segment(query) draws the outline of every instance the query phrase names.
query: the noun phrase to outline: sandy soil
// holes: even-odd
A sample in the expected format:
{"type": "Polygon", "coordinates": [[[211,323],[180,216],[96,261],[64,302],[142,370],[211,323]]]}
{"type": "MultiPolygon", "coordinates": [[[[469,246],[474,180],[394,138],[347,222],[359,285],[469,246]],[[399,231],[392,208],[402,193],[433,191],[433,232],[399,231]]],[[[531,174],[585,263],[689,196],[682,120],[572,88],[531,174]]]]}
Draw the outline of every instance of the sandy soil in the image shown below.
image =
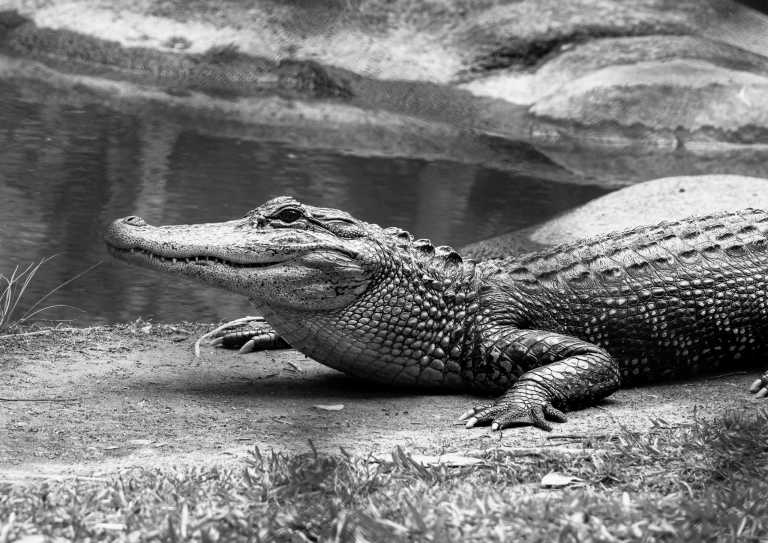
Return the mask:
{"type": "Polygon", "coordinates": [[[309,449],[309,439],[318,449],[337,453],[340,447],[355,453],[389,453],[398,445],[415,452],[468,451],[498,446],[527,447],[573,446],[595,435],[611,434],[626,428],[643,431],[656,424],[679,425],[729,409],[754,409],[760,404],[745,391],[754,375],[736,374],[632,390],[622,390],[600,406],[570,414],[570,422],[557,426],[551,434],[525,427],[492,434],[486,428],[464,429],[456,417],[481,397],[393,389],[361,382],[321,365],[292,350],[242,355],[218,349],[204,349],[201,358],[195,359],[191,345],[204,326],[191,324],[173,326],[136,323],[109,328],[95,328],[0,340],[0,478],[13,480],[113,472],[128,466],[163,466],[232,463],[254,447],[304,453],[309,449]],[[341,410],[325,410],[316,406],[341,406],[341,410]]]}

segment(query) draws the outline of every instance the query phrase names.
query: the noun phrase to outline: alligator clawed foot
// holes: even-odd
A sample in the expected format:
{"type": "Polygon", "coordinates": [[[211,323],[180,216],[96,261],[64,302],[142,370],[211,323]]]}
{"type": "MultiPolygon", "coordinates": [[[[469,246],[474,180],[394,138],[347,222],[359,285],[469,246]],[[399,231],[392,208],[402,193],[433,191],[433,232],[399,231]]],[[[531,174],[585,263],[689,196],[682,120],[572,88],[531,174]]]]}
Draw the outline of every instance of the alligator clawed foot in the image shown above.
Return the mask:
{"type": "Polygon", "coordinates": [[[489,405],[476,407],[462,414],[459,420],[466,421],[465,428],[471,428],[477,425],[485,425],[490,424],[491,431],[498,431],[509,427],[530,425],[549,432],[553,427],[546,421],[559,422],[566,422],[567,418],[563,412],[553,406],[549,402],[536,404],[522,400],[504,401],[503,397],[499,402],[489,405]]]}
{"type": "Polygon", "coordinates": [[[768,397],[768,370],[762,376],[754,381],[750,387],[750,392],[754,393],[756,398],[764,398],[768,397]]]}
{"type": "Polygon", "coordinates": [[[248,316],[225,323],[200,337],[195,344],[195,355],[199,357],[200,343],[207,340],[210,345],[231,349],[238,349],[240,354],[261,350],[291,348],[262,317],[248,316]]]}
{"type": "Polygon", "coordinates": [[[463,422],[465,421],[465,428],[471,428],[475,426],[481,422],[476,415],[485,411],[485,410],[490,408],[490,406],[476,406],[460,415],[458,420],[463,422]]]}

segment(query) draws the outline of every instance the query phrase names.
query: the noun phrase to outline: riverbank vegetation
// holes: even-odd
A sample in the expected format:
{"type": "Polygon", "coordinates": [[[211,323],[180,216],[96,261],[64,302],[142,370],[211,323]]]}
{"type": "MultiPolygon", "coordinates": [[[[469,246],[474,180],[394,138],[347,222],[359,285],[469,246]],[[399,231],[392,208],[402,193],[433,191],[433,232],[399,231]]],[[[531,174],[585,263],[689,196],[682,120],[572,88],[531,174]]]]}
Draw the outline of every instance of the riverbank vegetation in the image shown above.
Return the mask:
{"type": "Polygon", "coordinates": [[[61,289],[95,268],[98,263],[79,273],[73,277],[59,284],[25,308],[26,296],[30,284],[43,266],[52,260],[54,256],[41,259],[36,263],[32,263],[25,266],[17,265],[8,275],[0,273],[0,334],[12,333],[20,326],[29,322],[40,314],[55,308],[63,308],[78,309],[71,306],[60,304],[41,306],[47,299],[61,289]]]}

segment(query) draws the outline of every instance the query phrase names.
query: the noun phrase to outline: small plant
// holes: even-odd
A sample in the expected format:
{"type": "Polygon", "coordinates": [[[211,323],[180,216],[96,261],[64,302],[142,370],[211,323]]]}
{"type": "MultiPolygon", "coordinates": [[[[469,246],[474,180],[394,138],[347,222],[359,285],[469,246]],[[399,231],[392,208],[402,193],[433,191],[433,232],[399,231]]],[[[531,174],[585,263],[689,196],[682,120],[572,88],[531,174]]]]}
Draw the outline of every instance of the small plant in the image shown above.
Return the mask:
{"type": "Polygon", "coordinates": [[[20,326],[42,312],[61,307],[73,307],[63,304],[59,304],[40,307],[43,302],[53,294],[62,288],[85,274],[100,264],[100,261],[74,277],[63,282],[49,291],[39,299],[24,313],[20,317],[16,317],[20,303],[31,282],[41,267],[55,257],[51,256],[42,259],[35,264],[30,264],[23,268],[18,264],[8,276],[0,273],[0,333],[6,333],[20,326]]]}

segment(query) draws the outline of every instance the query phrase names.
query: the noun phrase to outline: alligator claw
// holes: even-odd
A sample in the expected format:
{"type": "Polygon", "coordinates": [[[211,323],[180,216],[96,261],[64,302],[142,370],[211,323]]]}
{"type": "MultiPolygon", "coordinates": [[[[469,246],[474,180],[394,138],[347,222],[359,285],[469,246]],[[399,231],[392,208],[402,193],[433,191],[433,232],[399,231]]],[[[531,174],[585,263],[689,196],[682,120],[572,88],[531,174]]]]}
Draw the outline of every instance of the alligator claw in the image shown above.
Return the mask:
{"type": "Polygon", "coordinates": [[[472,417],[478,412],[483,409],[478,407],[474,407],[465,412],[459,416],[458,420],[461,421],[466,421],[472,417]]]}
{"type": "Polygon", "coordinates": [[[541,399],[535,400],[530,397],[516,397],[508,394],[499,399],[495,404],[481,406],[477,406],[461,415],[460,420],[466,420],[465,428],[471,428],[477,425],[483,425],[490,424],[491,431],[496,431],[513,426],[531,425],[549,432],[552,428],[548,421],[561,423],[567,421],[566,415],[561,411],[553,406],[549,401],[541,399]]]}
{"type": "Polygon", "coordinates": [[[252,338],[245,342],[247,343],[242,345],[238,351],[239,354],[244,354],[249,353],[254,351],[256,347],[256,339],[252,338]]]}
{"type": "Polygon", "coordinates": [[[226,323],[200,337],[195,344],[195,354],[199,357],[199,346],[202,341],[207,340],[210,345],[231,349],[239,349],[240,354],[261,350],[291,348],[262,317],[243,317],[226,323]]]}
{"type": "Polygon", "coordinates": [[[488,422],[483,418],[482,418],[485,412],[493,407],[493,403],[489,405],[476,406],[461,414],[458,420],[461,421],[465,421],[465,428],[471,428],[482,422],[488,422]]]}
{"type": "Polygon", "coordinates": [[[759,378],[754,381],[751,385],[749,389],[750,392],[755,394],[755,397],[759,398],[763,398],[768,397],[768,370],[759,378]]]}
{"type": "Polygon", "coordinates": [[[546,431],[551,431],[553,426],[546,421],[551,421],[561,423],[567,421],[567,418],[563,412],[555,408],[550,404],[536,405],[508,412],[495,420],[491,426],[491,430],[495,431],[514,426],[531,425],[546,431]]]}

